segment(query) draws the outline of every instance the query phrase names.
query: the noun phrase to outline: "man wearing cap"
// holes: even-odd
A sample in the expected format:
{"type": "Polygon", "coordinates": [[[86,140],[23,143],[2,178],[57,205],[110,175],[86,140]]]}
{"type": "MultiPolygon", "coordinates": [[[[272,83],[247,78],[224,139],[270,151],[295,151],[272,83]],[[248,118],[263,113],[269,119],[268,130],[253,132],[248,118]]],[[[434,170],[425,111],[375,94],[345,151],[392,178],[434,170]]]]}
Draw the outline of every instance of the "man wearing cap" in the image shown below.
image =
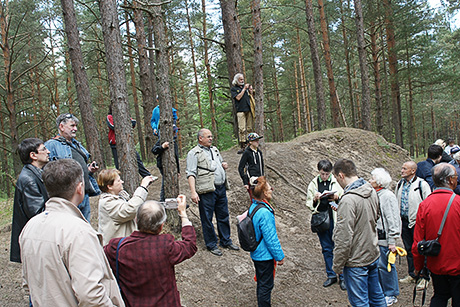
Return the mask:
{"type": "Polygon", "coordinates": [[[90,209],[89,196],[94,196],[100,194],[100,190],[95,179],[91,175],[99,169],[95,161],[90,162],[91,154],[84,148],[82,144],[75,139],[77,130],[77,126],[79,122],[78,118],[69,113],[65,113],[58,116],[56,120],[56,124],[58,131],[58,135],[44,143],[45,145],[50,152],[49,156],[50,160],[65,159],[72,159],[76,161],[81,165],[84,174],[85,188],[85,195],[82,203],[78,205],[78,207],[88,222],[90,221],[90,209]]]}
{"type": "Polygon", "coordinates": [[[239,247],[233,244],[230,235],[230,227],[228,207],[228,202],[226,193],[227,185],[226,171],[228,164],[223,159],[218,149],[212,145],[213,137],[211,131],[203,128],[199,130],[197,136],[199,144],[189,151],[187,158],[187,165],[186,170],[187,178],[191,192],[191,198],[193,202],[198,204],[204,240],[207,248],[213,255],[222,256],[222,252],[218,247],[218,243],[223,247],[232,250],[239,250],[239,247]],[[219,243],[214,229],[213,220],[214,212],[216,216],[219,243]]]}
{"type": "Polygon", "coordinates": [[[243,181],[244,186],[248,191],[252,200],[252,192],[249,188],[249,181],[251,177],[259,177],[264,175],[264,164],[262,152],[258,149],[259,145],[259,140],[264,136],[260,136],[256,133],[250,133],[247,137],[247,141],[250,146],[247,146],[240,160],[238,168],[239,173],[243,181]]]}
{"type": "MultiPolygon", "coordinates": [[[[455,167],[457,174],[460,174],[460,148],[459,146],[455,146],[451,149],[450,153],[453,159],[453,160],[448,163],[452,165],[455,167]]],[[[458,177],[457,179],[458,183],[456,188],[454,190],[455,193],[459,195],[460,195],[460,181],[458,177]]]]}

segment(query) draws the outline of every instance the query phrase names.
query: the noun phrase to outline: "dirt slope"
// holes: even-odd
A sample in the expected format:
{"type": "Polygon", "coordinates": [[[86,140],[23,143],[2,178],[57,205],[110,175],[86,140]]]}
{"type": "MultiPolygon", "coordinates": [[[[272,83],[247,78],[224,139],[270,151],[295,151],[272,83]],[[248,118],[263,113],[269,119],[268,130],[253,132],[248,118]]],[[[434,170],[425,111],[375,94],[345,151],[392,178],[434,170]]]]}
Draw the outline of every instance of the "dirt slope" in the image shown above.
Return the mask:
{"type": "MultiPolygon", "coordinates": [[[[377,167],[385,167],[391,174],[394,182],[398,181],[401,164],[410,158],[406,150],[387,142],[381,137],[371,132],[347,128],[338,128],[304,135],[286,143],[267,143],[265,156],[266,174],[274,190],[273,204],[275,208],[278,234],[286,256],[286,262],[277,272],[272,298],[272,306],[348,306],[346,293],[341,291],[337,284],[323,289],[322,284],[326,278],[318,237],[310,231],[309,224],[310,214],[305,205],[307,185],[316,174],[316,164],[321,159],[328,158],[333,162],[339,158],[349,158],[355,162],[360,176],[368,180],[370,172],[377,167]]],[[[203,241],[197,206],[192,206],[189,210],[189,216],[197,231],[198,239],[198,252],[194,257],[176,267],[178,286],[182,299],[182,303],[188,306],[256,306],[256,300],[253,264],[247,252],[241,251],[237,252],[225,250],[223,257],[216,257],[207,252],[203,241]]],[[[0,234],[0,306],[26,306],[27,296],[20,286],[20,266],[9,262],[9,240],[10,232],[5,231],[0,234]]],[[[236,148],[222,153],[229,165],[228,176],[232,188],[228,193],[232,232],[232,238],[237,244],[235,217],[246,209],[249,204],[249,198],[236,171],[240,156],[236,154],[236,148]]],[[[401,293],[398,303],[394,306],[410,306],[412,299],[412,287],[401,285],[401,293]]],[[[180,183],[182,194],[190,195],[185,175],[185,161],[181,161],[183,173],[180,183]]],[[[156,182],[151,189],[151,198],[158,199],[159,195],[160,182],[156,182]]],[[[404,258],[398,266],[400,276],[406,276],[406,263],[404,258]]],[[[95,199],[92,203],[93,220],[92,225],[98,225],[95,216],[97,203],[95,199]]],[[[152,172],[158,175],[155,167],[152,172]]]]}

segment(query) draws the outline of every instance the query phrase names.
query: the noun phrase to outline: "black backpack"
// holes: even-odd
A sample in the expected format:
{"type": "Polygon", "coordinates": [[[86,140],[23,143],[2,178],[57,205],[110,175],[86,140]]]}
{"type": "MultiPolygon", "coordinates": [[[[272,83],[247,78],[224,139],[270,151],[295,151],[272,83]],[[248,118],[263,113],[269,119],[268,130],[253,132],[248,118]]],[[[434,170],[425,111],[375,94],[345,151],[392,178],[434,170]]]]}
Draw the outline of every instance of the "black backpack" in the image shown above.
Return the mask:
{"type": "Polygon", "coordinates": [[[255,251],[262,240],[262,234],[259,241],[256,240],[256,236],[252,219],[255,213],[261,208],[266,206],[263,204],[258,204],[251,213],[246,216],[245,218],[240,221],[238,220],[237,224],[238,236],[239,242],[242,249],[249,252],[255,251]]]}

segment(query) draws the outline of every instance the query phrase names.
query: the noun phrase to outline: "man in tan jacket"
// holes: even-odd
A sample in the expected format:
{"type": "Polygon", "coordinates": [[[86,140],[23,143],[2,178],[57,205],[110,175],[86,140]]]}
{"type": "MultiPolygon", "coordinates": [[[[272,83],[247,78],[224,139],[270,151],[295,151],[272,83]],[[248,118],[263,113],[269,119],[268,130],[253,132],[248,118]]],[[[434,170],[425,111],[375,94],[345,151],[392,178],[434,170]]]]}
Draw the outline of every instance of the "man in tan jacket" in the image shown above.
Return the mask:
{"type": "Polygon", "coordinates": [[[125,306],[119,291],[118,286],[104,253],[102,246],[102,236],[95,231],[85,219],[77,207],[83,200],[85,192],[82,167],[73,159],[61,159],[49,163],[44,169],[42,176],[50,198],[45,205],[45,211],[31,219],[24,228],[19,238],[23,268],[24,287],[30,289],[31,303],[35,306],[125,306]]]}
{"type": "Polygon", "coordinates": [[[345,192],[339,201],[337,212],[337,221],[334,230],[333,239],[335,243],[333,265],[333,271],[343,273],[347,288],[348,298],[352,306],[367,306],[386,307],[386,301],[379,282],[378,270],[379,252],[377,231],[376,226],[379,215],[379,202],[377,194],[374,188],[362,178],[358,178],[355,164],[351,160],[341,159],[335,163],[333,171],[335,178],[345,192]]]}

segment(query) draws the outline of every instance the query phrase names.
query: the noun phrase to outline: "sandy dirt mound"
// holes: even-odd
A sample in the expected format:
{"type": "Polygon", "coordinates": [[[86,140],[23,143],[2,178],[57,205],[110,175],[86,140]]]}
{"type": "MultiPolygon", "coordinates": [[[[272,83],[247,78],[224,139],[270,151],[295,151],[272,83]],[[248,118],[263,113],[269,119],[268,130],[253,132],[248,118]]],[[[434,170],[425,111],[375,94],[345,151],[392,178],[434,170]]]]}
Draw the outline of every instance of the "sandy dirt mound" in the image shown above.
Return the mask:
{"type": "MultiPolygon", "coordinates": [[[[402,163],[410,159],[407,151],[386,141],[380,136],[363,130],[347,128],[339,128],[307,134],[285,143],[266,143],[265,161],[267,178],[274,188],[273,199],[279,237],[286,256],[286,263],[277,270],[272,298],[272,306],[347,306],[348,302],[346,292],[341,291],[338,284],[323,289],[322,284],[326,278],[321,250],[318,238],[310,229],[309,222],[311,214],[305,206],[307,185],[317,173],[316,164],[321,159],[327,158],[333,162],[340,158],[351,158],[357,165],[359,176],[369,179],[370,172],[377,167],[383,167],[389,171],[395,183],[399,178],[399,173],[402,163]]],[[[189,306],[256,306],[256,298],[253,265],[248,252],[223,250],[224,255],[218,258],[207,251],[203,240],[197,206],[192,205],[188,214],[197,231],[198,241],[198,252],[193,258],[177,266],[176,273],[183,304],[189,306]]],[[[0,306],[27,306],[27,295],[21,288],[21,277],[20,266],[9,262],[9,246],[10,232],[4,230],[0,235],[0,261],[1,265],[0,280],[0,306]]],[[[240,158],[235,149],[221,153],[229,165],[228,176],[232,188],[228,192],[229,206],[233,242],[238,243],[236,232],[236,216],[246,210],[249,205],[249,198],[236,169],[240,158]]],[[[412,304],[412,285],[401,285],[401,293],[395,306],[408,306],[412,304]]],[[[190,193],[185,176],[185,161],[181,160],[181,168],[183,175],[180,181],[180,190],[189,197],[190,193]]],[[[151,198],[158,199],[161,181],[156,181],[151,189],[151,198]]],[[[401,277],[406,276],[406,262],[403,258],[401,262],[396,264],[401,277]]],[[[97,225],[96,214],[97,199],[92,199],[92,226],[97,225]]],[[[156,167],[151,172],[159,177],[156,167]]],[[[427,296],[431,296],[431,288],[427,296]]]]}

